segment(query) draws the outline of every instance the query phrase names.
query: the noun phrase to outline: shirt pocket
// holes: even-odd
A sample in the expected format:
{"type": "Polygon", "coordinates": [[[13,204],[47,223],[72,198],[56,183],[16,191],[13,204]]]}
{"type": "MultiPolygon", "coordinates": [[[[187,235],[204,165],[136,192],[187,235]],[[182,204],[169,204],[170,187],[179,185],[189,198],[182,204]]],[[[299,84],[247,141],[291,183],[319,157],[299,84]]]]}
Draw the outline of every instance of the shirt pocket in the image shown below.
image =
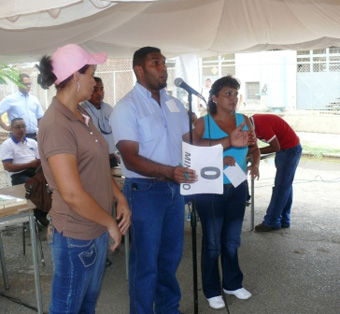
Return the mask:
{"type": "Polygon", "coordinates": [[[144,143],[161,140],[160,139],[165,135],[165,128],[164,123],[162,119],[159,115],[154,114],[141,118],[138,122],[138,124],[140,136],[140,141],[144,143]]]}

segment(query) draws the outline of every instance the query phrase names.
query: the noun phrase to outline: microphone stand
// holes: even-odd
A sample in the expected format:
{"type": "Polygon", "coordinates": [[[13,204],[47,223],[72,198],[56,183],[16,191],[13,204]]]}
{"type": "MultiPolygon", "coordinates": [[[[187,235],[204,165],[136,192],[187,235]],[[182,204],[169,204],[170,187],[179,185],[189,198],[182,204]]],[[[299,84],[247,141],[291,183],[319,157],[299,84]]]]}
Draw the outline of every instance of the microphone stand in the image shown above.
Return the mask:
{"type": "MultiPolygon", "coordinates": [[[[196,202],[196,198],[197,197],[193,196],[192,201],[191,223],[192,233],[192,250],[193,272],[193,281],[194,303],[194,314],[198,314],[198,299],[197,270],[197,266],[196,233],[197,221],[196,202]]],[[[192,123],[191,119],[192,115],[192,93],[188,92],[189,117],[189,126],[190,142],[191,146],[193,144],[192,123]]]]}

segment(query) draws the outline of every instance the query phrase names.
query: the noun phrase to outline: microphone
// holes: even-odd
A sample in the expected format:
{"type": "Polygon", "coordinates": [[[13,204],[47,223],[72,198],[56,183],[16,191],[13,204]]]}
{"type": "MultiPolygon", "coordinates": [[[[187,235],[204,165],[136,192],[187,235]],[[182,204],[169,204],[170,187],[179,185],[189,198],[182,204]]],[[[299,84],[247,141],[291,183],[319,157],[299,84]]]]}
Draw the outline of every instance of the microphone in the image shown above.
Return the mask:
{"type": "Polygon", "coordinates": [[[193,94],[202,99],[206,102],[206,101],[203,96],[191,87],[186,83],[184,82],[182,78],[176,78],[174,81],[175,86],[179,87],[187,91],[188,93],[193,94]]]}

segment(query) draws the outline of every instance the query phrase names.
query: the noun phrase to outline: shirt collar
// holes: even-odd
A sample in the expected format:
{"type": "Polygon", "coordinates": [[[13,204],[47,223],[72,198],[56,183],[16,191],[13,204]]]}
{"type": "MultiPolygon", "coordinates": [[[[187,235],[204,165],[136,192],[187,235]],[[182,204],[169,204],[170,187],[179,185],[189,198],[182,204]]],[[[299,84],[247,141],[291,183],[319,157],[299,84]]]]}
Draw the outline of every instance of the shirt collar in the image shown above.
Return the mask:
{"type": "MultiPolygon", "coordinates": [[[[139,83],[137,82],[135,86],[137,91],[142,95],[146,96],[148,98],[152,98],[152,96],[151,92],[139,83]]],[[[166,92],[165,88],[164,88],[159,91],[160,93],[160,97],[162,98],[166,92]]]]}
{"type": "Polygon", "coordinates": [[[97,114],[95,113],[101,112],[102,108],[103,110],[103,105],[106,104],[102,101],[100,104],[100,109],[96,108],[89,100],[85,100],[87,101],[84,101],[85,106],[91,110],[93,112],[91,113],[97,114]]]}
{"type": "MultiPolygon", "coordinates": [[[[66,117],[70,120],[75,121],[79,120],[78,119],[78,117],[70,110],[65,106],[58,101],[56,97],[53,97],[51,105],[55,106],[56,109],[60,112],[66,117]]],[[[82,115],[84,115],[88,116],[87,112],[82,107],[78,105],[77,108],[82,115]]]]}
{"type": "Polygon", "coordinates": [[[85,121],[86,126],[89,127],[89,125],[90,117],[87,115],[81,113],[81,114],[83,117],[85,121]]]}
{"type": "Polygon", "coordinates": [[[86,101],[88,104],[90,106],[94,109],[98,111],[102,109],[103,107],[104,102],[102,101],[100,104],[100,108],[99,109],[94,106],[96,105],[92,104],[89,100],[86,100],[86,101]]]}
{"type": "MultiPolygon", "coordinates": [[[[10,136],[12,140],[15,144],[22,143],[20,141],[16,140],[13,134],[10,135],[10,136]]],[[[25,137],[24,136],[24,141],[22,142],[27,142],[27,138],[25,137]]]]}
{"type": "Polygon", "coordinates": [[[23,94],[25,93],[23,93],[18,90],[19,91],[17,91],[19,96],[22,97],[29,97],[29,93],[23,94]]]}

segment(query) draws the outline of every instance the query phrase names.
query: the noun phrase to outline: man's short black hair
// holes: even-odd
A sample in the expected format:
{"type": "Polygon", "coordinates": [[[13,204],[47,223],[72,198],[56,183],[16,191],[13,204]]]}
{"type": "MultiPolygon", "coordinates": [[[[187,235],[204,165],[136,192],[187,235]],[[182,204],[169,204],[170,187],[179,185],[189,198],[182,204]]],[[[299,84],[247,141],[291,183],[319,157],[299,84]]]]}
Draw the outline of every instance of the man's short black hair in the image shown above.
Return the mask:
{"type": "Polygon", "coordinates": [[[94,81],[95,79],[96,83],[101,82],[102,84],[102,79],[98,77],[94,77],[94,81]]]}
{"type": "Polygon", "coordinates": [[[14,122],[19,121],[21,121],[25,119],[18,117],[20,118],[14,118],[11,122],[10,124],[13,128],[14,122]]]}
{"type": "Polygon", "coordinates": [[[161,53],[161,51],[159,48],[147,46],[147,47],[140,48],[139,50],[135,51],[134,55],[133,56],[133,69],[136,65],[143,66],[144,66],[145,62],[145,60],[148,54],[155,52],[161,53]]]}
{"type": "Polygon", "coordinates": [[[24,81],[23,80],[23,78],[30,78],[30,76],[28,74],[24,73],[20,73],[19,76],[20,82],[24,81]]]}

